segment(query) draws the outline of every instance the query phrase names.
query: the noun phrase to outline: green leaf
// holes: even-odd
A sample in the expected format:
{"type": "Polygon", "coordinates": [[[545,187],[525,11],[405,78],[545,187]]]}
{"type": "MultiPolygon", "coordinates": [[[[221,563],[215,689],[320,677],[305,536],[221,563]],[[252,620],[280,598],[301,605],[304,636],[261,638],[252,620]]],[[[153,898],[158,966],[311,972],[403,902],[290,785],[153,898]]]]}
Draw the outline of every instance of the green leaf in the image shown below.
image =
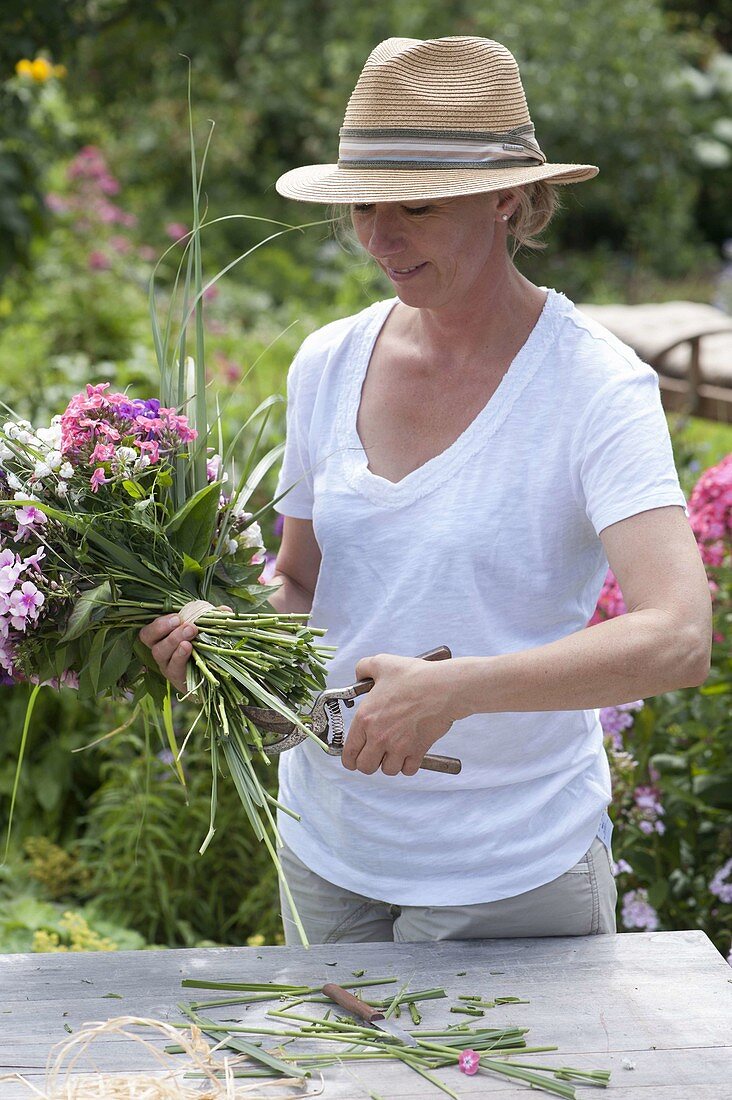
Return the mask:
{"type": "Polygon", "coordinates": [[[68,647],[64,645],[59,645],[54,648],[53,663],[54,672],[56,678],[60,677],[63,673],[69,667],[68,662],[68,647]]]}
{"type": "Polygon", "coordinates": [[[103,627],[95,632],[92,642],[88,657],[88,673],[92,688],[96,694],[99,690],[99,680],[102,663],[103,653],[105,648],[109,627],[103,627]]]}
{"type": "Polygon", "coordinates": [[[97,690],[101,692],[115,685],[120,678],[126,671],[133,657],[133,642],[134,630],[128,629],[117,633],[105,651],[101,672],[98,678],[97,690]]]}
{"type": "Polygon", "coordinates": [[[28,701],[15,772],[8,818],[8,825],[4,861],[7,861],[10,844],[12,825],[17,794],[30,724],[37,697],[42,685],[38,684],[33,689],[28,701]]]}
{"type": "Polygon", "coordinates": [[[725,808],[732,808],[732,789],[727,777],[714,775],[696,775],[692,782],[692,788],[695,795],[701,798],[712,807],[725,808]]]}
{"type": "Polygon", "coordinates": [[[82,594],[76,602],[69,618],[66,631],[59,641],[61,645],[77,638],[87,630],[95,613],[100,618],[111,601],[111,585],[109,581],[104,581],[101,585],[82,594]]]}
{"type": "Polygon", "coordinates": [[[240,486],[234,497],[234,506],[237,512],[243,511],[245,507],[261,480],[267,472],[281,457],[284,452],[284,443],[280,443],[270,450],[259,462],[247,476],[245,481],[240,486]]]}
{"type": "Polygon", "coordinates": [[[683,774],[687,772],[688,766],[686,759],[682,756],[668,753],[658,753],[651,757],[649,763],[661,773],[664,774],[670,773],[683,774]]]}
{"type": "Polygon", "coordinates": [[[219,482],[214,482],[195,493],[175,514],[166,526],[166,531],[172,544],[180,551],[199,563],[208,552],[214,537],[221,486],[219,482]]]}
{"type": "Polygon", "coordinates": [[[124,489],[128,494],[131,497],[136,500],[140,500],[147,499],[148,494],[145,491],[143,487],[136,482],[131,480],[125,480],[122,484],[124,489]]]}
{"type": "Polygon", "coordinates": [[[665,901],[668,895],[668,884],[666,880],[662,878],[658,878],[653,881],[648,889],[648,902],[657,910],[665,901]]]}
{"type": "Polygon", "coordinates": [[[196,560],[184,552],[183,555],[183,574],[192,574],[196,576],[202,576],[204,571],[201,564],[196,560]]]}
{"type": "Polygon", "coordinates": [[[58,804],[62,794],[64,785],[63,780],[57,771],[47,768],[42,770],[37,768],[33,781],[34,792],[40,806],[47,812],[52,811],[58,804]]]}
{"type": "Polygon", "coordinates": [[[172,716],[171,688],[169,682],[163,703],[163,723],[168,742],[169,747],[175,761],[176,769],[182,785],[185,789],[186,785],[185,778],[180,761],[178,758],[179,752],[176,740],[172,716]]]}

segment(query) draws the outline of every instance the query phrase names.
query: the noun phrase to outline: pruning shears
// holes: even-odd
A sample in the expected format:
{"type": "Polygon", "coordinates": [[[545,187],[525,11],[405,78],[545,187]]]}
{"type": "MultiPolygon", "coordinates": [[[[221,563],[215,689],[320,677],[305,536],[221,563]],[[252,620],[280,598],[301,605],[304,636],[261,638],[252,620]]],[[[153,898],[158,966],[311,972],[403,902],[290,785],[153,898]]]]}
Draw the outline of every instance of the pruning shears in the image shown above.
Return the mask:
{"type": "MultiPolygon", "coordinates": [[[[352,709],[356,698],[370,691],[374,685],[373,678],[365,678],[345,687],[325,689],[316,696],[308,718],[311,731],[323,744],[324,749],[330,755],[339,756],[343,753],[345,726],[340,704],[352,709]]],[[[262,750],[266,755],[275,756],[302,743],[309,735],[273,709],[245,705],[244,713],[258,728],[270,734],[278,735],[276,740],[262,744],[262,750]]],[[[461,772],[462,764],[458,758],[429,754],[422,759],[420,769],[457,775],[461,772]]],[[[452,655],[448,646],[441,646],[418,656],[423,660],[432,661],[449,659],[452,655]]]]}

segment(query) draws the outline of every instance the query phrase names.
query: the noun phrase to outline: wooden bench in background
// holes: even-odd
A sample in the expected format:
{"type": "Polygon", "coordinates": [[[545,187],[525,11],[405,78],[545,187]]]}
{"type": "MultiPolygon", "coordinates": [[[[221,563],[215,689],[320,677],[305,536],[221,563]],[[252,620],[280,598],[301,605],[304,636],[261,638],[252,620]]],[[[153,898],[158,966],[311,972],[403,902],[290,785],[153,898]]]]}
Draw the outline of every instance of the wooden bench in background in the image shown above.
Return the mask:
{"type": "Polygon", "coordinates": [[[606,305],[582,304],[578,307],[631,347],[658,372],[664,409],[683,413],[732,424],[732,317],[711,305],[685,301],[671,301],[663,303],[632,305],[606,305]]]}

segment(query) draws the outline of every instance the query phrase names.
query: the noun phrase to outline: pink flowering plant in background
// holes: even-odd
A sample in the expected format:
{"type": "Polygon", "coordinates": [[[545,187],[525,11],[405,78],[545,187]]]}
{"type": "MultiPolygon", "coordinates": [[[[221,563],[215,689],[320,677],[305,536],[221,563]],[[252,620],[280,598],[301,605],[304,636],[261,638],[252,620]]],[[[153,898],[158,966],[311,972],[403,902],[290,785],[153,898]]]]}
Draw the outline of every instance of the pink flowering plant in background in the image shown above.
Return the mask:
{"type": "MultiPolygon", "coordinates": [[[[613,778],[613,856],[619,897],[618,924],[623,931],[700,927],[732,962],[732,685],[732,454],[701,473],[687,491],[689,518],[709,580],[714,613],[712,668],[708,681],[701,688],[676,691],[644,701],[639,700],[599,711],[613,778]]],[[[608,573],[591,624],[626,612],[620,589],[612,572],[608,573]]]]}

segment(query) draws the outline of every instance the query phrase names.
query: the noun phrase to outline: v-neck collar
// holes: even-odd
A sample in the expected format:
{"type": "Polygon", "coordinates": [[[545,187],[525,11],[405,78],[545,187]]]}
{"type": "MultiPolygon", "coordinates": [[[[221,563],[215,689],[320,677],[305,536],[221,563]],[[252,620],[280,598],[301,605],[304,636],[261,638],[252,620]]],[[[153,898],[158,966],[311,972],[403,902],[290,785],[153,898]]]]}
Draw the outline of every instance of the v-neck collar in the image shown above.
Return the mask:
{"type": "Polygon", "coordinates": [[[394,483],[368,469],[368,459],[357,430],[357,420],[363,385],[377,339],[392,310],[400,299],[394,298],[376,304],[362,331],[341,392],[338,411],[339,433],[346,443],[342,452],[345,477],[352,488],[373,502],[383,506],[398,508],[409,504],[443,484],[498,431],[517,399],[536,373],[553,335],[557,310],[563,296],[550,288],[539,318],[485,406],[450,446],[394,483]]]}

